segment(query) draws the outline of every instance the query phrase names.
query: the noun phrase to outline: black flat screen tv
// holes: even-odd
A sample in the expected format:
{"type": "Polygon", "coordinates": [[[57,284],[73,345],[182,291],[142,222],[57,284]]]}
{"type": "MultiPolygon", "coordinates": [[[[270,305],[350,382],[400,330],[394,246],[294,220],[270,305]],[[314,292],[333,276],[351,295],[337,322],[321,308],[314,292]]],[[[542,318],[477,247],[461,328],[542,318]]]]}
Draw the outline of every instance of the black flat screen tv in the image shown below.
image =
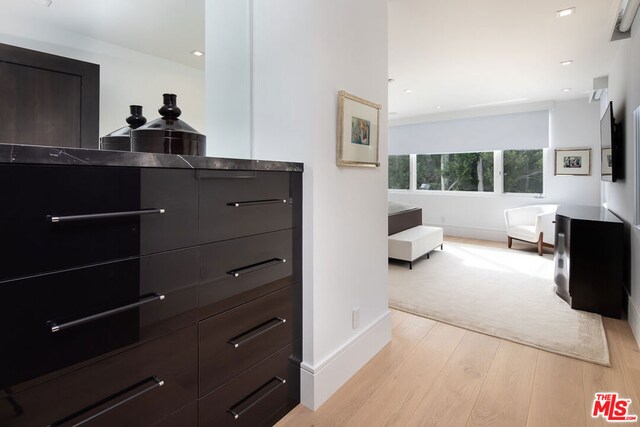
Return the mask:
{"type": "Polygon", "coordinates": [[[615,182],[619,176],[619,160],[620,153],[616,128],[613,112],[612,102],[610,102],[600,122],[601,154],[601,177],[602,181],[606,181],[615,182]]]}

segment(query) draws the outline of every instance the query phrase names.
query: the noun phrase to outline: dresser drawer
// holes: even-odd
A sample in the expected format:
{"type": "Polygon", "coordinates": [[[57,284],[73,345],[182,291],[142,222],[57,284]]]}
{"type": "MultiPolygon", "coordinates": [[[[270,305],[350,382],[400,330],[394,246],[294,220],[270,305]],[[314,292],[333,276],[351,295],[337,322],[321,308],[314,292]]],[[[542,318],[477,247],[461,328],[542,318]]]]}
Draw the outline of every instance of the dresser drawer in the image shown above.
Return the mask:
{"type": "Polygon", "coordinates": [[[199,225],[200,243],[207,243],[284,229],[293,228],[293,204],[298,201],[293,201],[289,172],[228,171],[199,171],[200,205],[199,225]]]}
{"type": "Polygon", "coordinates": [[[68,426],[84,423],[91,426],[146,426],[158,423],[176,413],[196,399],[197,368],[196,339],[196,326],[193,325],[73,372],[0,400],[0,423],[3,427],[68,426]]]}
{"type": "MultiPolygon", "coordinates": [[[[199,304],[202,309],[202,317],[216,314],[224,308],[220,305],[230,297],[244,293],[276,281],[279,289],[294,282],[293,271],[294,260],[292,260],[293,234],[291,229],[276,232],[268,233],[201,246],[200,253],[201,270],[199,294],[199,304]]],[[[269,287],[269,291],[276,290],[269,287]]]]}
{"type": "Polygon", "coordinates": [[[30,275],[190,246],[197,243],[197,220],[198,208],[196,171],[144,168],[82,167],[13,165],[0,165],[0,193],[6,202],[0,212],[0,223],[4,224],[2,238],[4,247],[11,249],[4,251],[0,281],[30,275]]]}
{"type": "MultiPolygon", "coordinates": [[[[194,401],[184,408],[166,418],[158,423],[152,424],[153,427],[188,427],[197,426],[198,421],[197,408],[197,401],[194,401]]],[[[138,426],[142,426],[145,424],[143,422],[138,426]]]]}
{"type": "Polygon", "coordinates": [[[294,287],[289,287],[200,322],[199,329],[200,396],[202,396],[275,352],[300,337],[299,321],[294,312],[294,287]]]}
{"type": "Polygon", "coordinates": [[[288,404],[293,404],[299,401],[299,393],[300,369],[299,364],[289,360],[293,350],[293,345],[289,345],[265,360],[199,400],[199,426],[203,427],[207,426],[259,426],[280,408],[288,404]]]}
{"type": "Polygon", "coordinates": [[[0,324],[12,326],[0,328],[0,360],[0,385],[10,386],[77,363],[139,341],[152,338],[195,322],[197,314],[198,251],[194,248],[60,272],[0,283],[0,324]]]}

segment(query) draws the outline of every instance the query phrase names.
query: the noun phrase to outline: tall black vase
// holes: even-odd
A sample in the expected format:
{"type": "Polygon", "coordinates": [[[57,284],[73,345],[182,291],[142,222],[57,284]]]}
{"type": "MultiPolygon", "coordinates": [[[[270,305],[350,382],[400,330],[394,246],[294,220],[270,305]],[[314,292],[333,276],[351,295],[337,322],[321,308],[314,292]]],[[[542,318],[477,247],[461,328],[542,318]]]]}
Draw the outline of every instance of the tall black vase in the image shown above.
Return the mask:
{"type": "Polygon", "coordinates": [[[131,151],[131,131],[138,128],[146,123],[146,119],[142,114],[142,106],[138,105],[130,105],[130,115],[126,120],[128,125],[113,132],[101,138],[99,146],[100,150],[127,151],[131,151]]]}
{"type": "Polygon", "coordinates": [[[131,132],[131,150],[138,152],[149,152],[188,155],[206,155],[206,136],[200,133],[179,118],[181,111],[176,102],[177,98],[176,94],[163,94],[163,106],[158,110],[162,117],[158,118],[131,132]]]}

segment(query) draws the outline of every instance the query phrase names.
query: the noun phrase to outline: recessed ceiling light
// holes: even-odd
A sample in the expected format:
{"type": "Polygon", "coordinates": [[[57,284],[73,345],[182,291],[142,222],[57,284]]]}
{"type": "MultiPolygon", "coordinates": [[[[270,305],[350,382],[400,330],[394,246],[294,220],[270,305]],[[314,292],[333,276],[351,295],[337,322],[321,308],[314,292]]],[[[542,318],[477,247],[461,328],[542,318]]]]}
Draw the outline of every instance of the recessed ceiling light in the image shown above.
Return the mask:
{"type": "Polygon", "coordinates": [[[571,88],[564,88],[560,90],[563,92],[570,92],[571,90],[571,88]]]}
{"type": "Polygon", "coordinates": [[[439,106],[434,107],[437,109],[441,109],[443,107],[439,106]]]}
{"type": "Polygon", "coordinates": [[[391,78],[388,78],[388,83],[392,83],[395,82],[395,79],[391,78]]]}
{"type": "Polygon", "coordinates": [[[568,61],[562,61],[560,64],[564,66],[572,65],[571,64],[575,61],[571,60],[566,60],[568,61]]]}
{"type": "Polygon", "coordinates": [[[193,50],[191,53],[196,56],[203,56],[204,54],[204,52],[197,50],[193,50]]]}
{"type": "Polygon", "coordinates": [[[404,92],[407,93],[412,93],[413,91],[413,89],[405,89],[404,92]]]}
{"type": "Polygon", "coordinates": [[[51,5],[52,1],[53,0],[31,0],[35,3],[43,6],[48,7],[51,5]]]}
{"type": "Polygon", "coordinates": [[[561,9],[563,10],[558,10],[556,13],[557,17],[565,17],[574,14],[576,9],[575,7],[570,7],[572,8],[561,9]]]}

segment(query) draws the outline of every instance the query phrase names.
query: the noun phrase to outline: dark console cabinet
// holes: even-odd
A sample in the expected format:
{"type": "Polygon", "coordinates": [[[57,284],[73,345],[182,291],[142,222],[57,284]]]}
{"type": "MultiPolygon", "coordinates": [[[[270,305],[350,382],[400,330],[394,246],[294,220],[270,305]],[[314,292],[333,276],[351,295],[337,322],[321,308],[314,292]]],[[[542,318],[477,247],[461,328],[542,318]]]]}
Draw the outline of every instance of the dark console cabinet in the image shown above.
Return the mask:
{"type": "Polygon", "coordinates": [[[194,426],[261,425],[274,423],[298,403],[302,341],[301,324],[302,164],[118,152],[0,145],[0,191],[4,202],[0,217],[4,247],[0,265],[0,322],[8,327],[0,328],[0,425],[4,427],[88,425],[95,426],[194,426]]]}
{"type": "Polygon", "coordinates": [[[623,271],[623,247],[624,231],[623,222],[613,214],[604,208],[588,206],[560,206],[556,213],[555,273],[556,293],[574,309],[597,313],[609,317],[620,318],[622,313],[623,271]]]}

